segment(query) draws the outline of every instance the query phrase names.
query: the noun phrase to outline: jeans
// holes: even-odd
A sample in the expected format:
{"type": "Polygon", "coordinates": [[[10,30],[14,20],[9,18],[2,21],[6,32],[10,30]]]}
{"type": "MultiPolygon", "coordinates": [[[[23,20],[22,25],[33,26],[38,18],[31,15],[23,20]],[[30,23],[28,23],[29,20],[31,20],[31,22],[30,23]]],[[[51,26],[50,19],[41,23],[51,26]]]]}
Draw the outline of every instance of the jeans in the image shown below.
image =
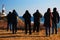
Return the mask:
{"type": "Polygon", "coordinates": [[[10,22],[9,26],[10,32],[12,29],[12,24],[10,22]]]}
{"type": "Polygon", "coordinates": [[[48,24],[46,27],[46,36],[49,35],[50,37],[50,26],[48,24]],[[49,34],[48,35],[48,33],[49,33],[49,34]]]}
{"type": "Polygon", "coordinates": [[[55,23],[53,22],[52,30],[52,34],[54,34],[54,30],[55,30],[55,34],[57,34],[57,23],[55,23]]]}

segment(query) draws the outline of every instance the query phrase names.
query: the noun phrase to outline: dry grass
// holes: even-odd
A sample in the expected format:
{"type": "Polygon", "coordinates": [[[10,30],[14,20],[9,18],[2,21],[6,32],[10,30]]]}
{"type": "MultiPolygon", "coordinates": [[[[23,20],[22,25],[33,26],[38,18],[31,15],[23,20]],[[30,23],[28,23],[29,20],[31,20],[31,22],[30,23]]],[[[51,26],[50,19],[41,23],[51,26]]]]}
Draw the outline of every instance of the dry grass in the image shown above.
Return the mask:
{"type": "MultiPolygon", "coordinates": [[[[50,37],[46,37],[45,34],[45,30],[41,30],[39,33],[32,33],[32,35],[26,34],[28,35],[24,34],[24,31],[20,30],[18,30],[17,34],[12,34],[12,32],[10,31],[7,32],[6,30],[0,30],[0,40],[60,40],[60,27],[58,30],[58,34],[54,34],[52,35],[51,33],[50,37]]],[[[6,28],[7,26],[7,22],[3,20],[0,20],[0,28],[6,28]]],[[[18,24],[19,26],[23,25],[24,26],[23,24],[25,24],[21,21],[19,21],[18,24]]],[[[41,27],[43,27],[42,25],[41,27]]]]}
{"type": "Polygon", "coordinates": [[[5,30],[0,30],[0,40],[60,40],[60,28],[58,31],[58,34],[54,34],[52,35],[51,33],[50,37],[46,37],[45,34],[45,30],[42,30],[38,33],[34,32],[36,33],[32,33],[32,35],[26,34],[28,35],[24,34],[24,31],[20,30],[18,30],[17,34],[12,34],[12,32],[8,31],[8,32],[5,30]]]}

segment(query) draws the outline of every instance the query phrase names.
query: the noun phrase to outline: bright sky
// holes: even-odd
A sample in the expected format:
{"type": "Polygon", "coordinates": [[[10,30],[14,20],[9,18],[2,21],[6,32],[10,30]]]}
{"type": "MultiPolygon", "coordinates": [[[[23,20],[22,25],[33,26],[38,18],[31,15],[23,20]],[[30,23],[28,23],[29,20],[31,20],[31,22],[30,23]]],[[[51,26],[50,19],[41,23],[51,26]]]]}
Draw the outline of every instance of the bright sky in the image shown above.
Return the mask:
{"type": "Polygon", "coordinates": [[[4,4],[6,9],[6,13],[10,12],[8,11],[11,10],[15,9],[19,15],[20,16],[21,16],[26,12],[24,11],[29,10],[29,11],[32,16],[34,12],[38,9],[43,16],[45,12],[46,12],[47,8],[51,8],[52,11],[54,7],[57,7],[58,12],[60,13],[60,0],[0,0],[0,12],[2,9],[2,4],[4,4]]]}

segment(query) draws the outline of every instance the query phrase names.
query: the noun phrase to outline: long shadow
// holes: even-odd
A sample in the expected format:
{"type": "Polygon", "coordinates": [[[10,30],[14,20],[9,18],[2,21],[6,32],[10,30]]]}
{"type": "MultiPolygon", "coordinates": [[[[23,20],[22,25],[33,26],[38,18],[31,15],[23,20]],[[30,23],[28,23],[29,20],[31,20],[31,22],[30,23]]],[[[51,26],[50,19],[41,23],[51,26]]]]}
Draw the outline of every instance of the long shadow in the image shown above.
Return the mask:
{"type": "MultiPolygon", "coordinates": [[[[10,38],[21,37],[47,37],[45,36],[39,36],[35,34],[27,36],[28,35],[22,36],[10,33],[3,33],[1,34],[0,35],[1,35],[0,38],[10,38]],[[11,36],[11,34],[12,34],[12,35],[11,36]],[[2,35],[3,35],[3,36],[2,37],[2,35]],[[5,35],[5,36],[4,37],[4,35],[5,35]],[[34,36],[35,35],[37,36],[34,36]]],[[[21,34],[25,32],[23,32],[17,32],[17,34],[21,34]]]]}
{"type": "MultiPolygon", "coordinates": [[[[1,34],[0,38],[11,38],[20,37],[47,37],[45,36],[38,36],[39,34],[38,35],[34,34],[30,36],[29,34],[29,36],[25,35],[25,36],[16,35],[11,33],[1,33],[0,36],[1,34]],[[12,34],[12,36],[10,35],[12,34]],[[4,37],[4,35],[5,35],[5,36],[4,37]],[[36,35],[37,36],[35,36],[35,35],[36,35]]],[[[17,34],[21,34],[26,32],[17,32],[17,34]]]]}
{"type": "Polygon", "coordinates": [[[21,37],[47,37],[45,36],[0,36],[0,38],[10,38],[21,37]]]}
{"type": "MultiPolygon", "coordinates": [[[[12,34],[12,32],[10,33],[1,33],[0,35],[8,35],[12,34]]],[[[25,32],[23,32],[18,32],[15,34],[21,34],[25,32]]]]}

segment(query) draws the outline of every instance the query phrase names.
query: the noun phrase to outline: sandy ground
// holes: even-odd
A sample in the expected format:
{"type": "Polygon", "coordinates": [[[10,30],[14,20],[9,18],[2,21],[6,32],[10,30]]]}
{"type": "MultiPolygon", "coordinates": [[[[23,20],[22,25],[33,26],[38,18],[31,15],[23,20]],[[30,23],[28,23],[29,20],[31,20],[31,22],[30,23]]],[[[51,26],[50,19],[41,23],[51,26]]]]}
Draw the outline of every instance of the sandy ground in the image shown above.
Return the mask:
{"type": "Polygon", "coordinates": [[[38,34],[37,32],[33,33],[31,34],[33,35],[26,34],[28,35],[24,34],[24,31],[20,30],[18,30],[17,34],[12,34],[12,32],[10,31],[7,32],[6,30],[0,30],[0,40],[60,40],[60,27],[58,30],[58,34],[54,34],[52,35],[51,33],[50,37],[46,37],[45,34],[45,30],[41,30],[38,34]]]}

